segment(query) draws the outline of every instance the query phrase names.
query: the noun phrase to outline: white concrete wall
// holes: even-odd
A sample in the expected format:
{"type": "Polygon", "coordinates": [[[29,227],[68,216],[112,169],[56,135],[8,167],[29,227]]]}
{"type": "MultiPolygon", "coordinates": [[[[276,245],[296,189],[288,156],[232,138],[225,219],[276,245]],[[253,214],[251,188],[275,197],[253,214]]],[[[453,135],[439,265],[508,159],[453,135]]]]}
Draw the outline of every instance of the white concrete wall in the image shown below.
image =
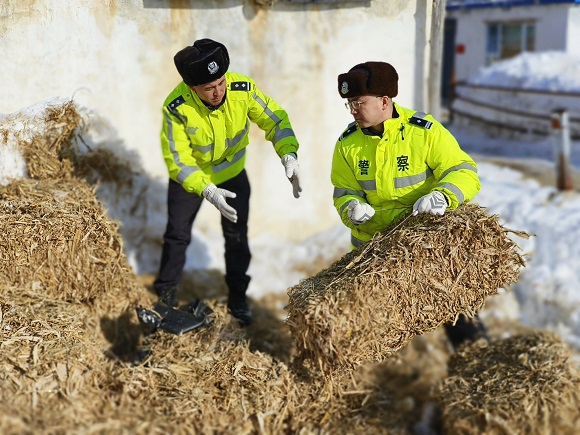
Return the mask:
{"type": "MultiPolygon", "coordinates": [[[[371,1],[364,4],[345,3],[309,5],[279,2],[270,8],[260,8],[249,0],[3,0],[0,4],[0,113],[9,113],[54,97],[73,97],[80,104],[95,111],[117,131],[120,139],[128,149],[137,151],[147,172],[159,182],[166,182],[166,171],[159,147],[162,102],[180,79],[172,61],[175,52],[199,38],[207,37],[222,41],[229,49],[232,70],[252,76],[260,88],[288,110],[301,145],[299,160],[303,168],[304,194],[298,201],[293,198],[281,164],[259,130],[252,130],[252,142],[248,150],[248,169],[253,191],[250,234],[272,232],[278,236],[297,239],[340,223],[332,205],[332,188],[329,179],[332,150],[336,139],[351,120],[337,91],[336,77],[357,63],[369,60],[383,60],[392,63],[400,74],[399,96],[395,100],[403,105],[423,110],[429,74],[427,68],[430,3],[424,0],[371,1]]],[[[204,206],[199,217],[218,225],[217,210],[204,206]]]]}
{"type": "Polygon", "coordinates": [[[571,45],[577,45],[576,40],[568,38],[576,35],[580,30],[580,21],[575,19],[574,23],[577,27],[573,36],[569,27],[572,21],[568,19],[568,15],[571,10],[576,14],[580,8],[571,5],[559,4],[558,5],[519,7],[504,8],[500,7],[456,10],[448,12],[448,18],[457,18],[457,27],[456,44],[463,44],[466,49],[464,54],[456,54],[455,61],[455,72],[456,80],[463,81],[476,74],[480,68],[485,67],[487,35],[487,24],[491,22],[536,21],[536,51],[560,50],[565,51],[570,49],[571,45]]]}
{"type": "Polygon", "coordinates": [[[580,44],[577,42],[580,41],[580,5],[576,5],[574,8],[570,8],[568,16],[567,33],[566,40],[567,38],[566,51],[575,55],[580,55],[580,44]]]}

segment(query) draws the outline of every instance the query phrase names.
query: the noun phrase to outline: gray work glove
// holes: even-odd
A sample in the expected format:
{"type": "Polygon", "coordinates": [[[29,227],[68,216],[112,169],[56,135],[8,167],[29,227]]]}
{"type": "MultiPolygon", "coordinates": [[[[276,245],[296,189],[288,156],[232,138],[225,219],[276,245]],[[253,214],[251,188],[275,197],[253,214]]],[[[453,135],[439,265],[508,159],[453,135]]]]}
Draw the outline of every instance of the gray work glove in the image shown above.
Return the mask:
{"type": "Polygon", "coordinates": [[[285,168],[286,175],[293,187],[293,194],[295,198],[299,198],[302,190],[300,183],[300,168],[295,155],[293,154],[287,154],[282,157],[281,162],[285,168]]]}
{"type": "Polygon", "coordinates": [[[238,222],[237,221],[237,212],[234,208],[227,204],[226,198],[236,198],[236,193],[221,188],[217,188],[217,186],[211,183],[204,189],[202,193],[203,197],[215,206],[225,218],[229,220],[234,223],[238,222]]]}
{"type": "Polygon", "coordinates": [[[367,203],[362,203],[357,200],[351,200],[348,204],[348,208],[347,213],[350,220],[354,225],[359,225],[369,220],[374,216],[375,212],[373,207],[367,203]]]}
{"type": "Polygon", "coordinates": [[[443,193],[439,191],[434,191],[423,196],[416,201],[413,207],[414,214],[419,213],[428,213],[434,215],[443,215],[447,207],[447,201],[443,193]]]}

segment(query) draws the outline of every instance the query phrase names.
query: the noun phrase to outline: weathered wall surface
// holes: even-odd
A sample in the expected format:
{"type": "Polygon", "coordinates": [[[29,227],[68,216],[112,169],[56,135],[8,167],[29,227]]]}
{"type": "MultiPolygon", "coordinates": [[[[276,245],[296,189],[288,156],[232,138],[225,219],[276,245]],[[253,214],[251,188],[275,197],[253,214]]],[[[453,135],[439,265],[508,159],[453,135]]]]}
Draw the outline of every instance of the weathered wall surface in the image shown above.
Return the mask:
{"type": "MultiPolygon", "coordinates": [[[[399,97],[395,100],[404,106],[425,109],[424,97],[429,75],[426,70],[430,29],[430,2],[423,0],[401,0],[307,4],[277,2],[271,7],[259,7],[251,0],[43,0],[2,0],[0,7],[0,78],[0,113],[9,113],[54,97],[73,97],[80,104],[97,112],[102,122],[112,127],[128,149],[137,151],[147,172],[156,180],[166,181],[166,171],[159,148],[160,107],[166,96],[180,80],[173,63],[174,53],[199,38],[208,37],[224,42],[230,53],[232,70],[252,76],[260,88],[287,109],[301,144],[299,159],[303,169],[304,195],[298,201],[293,198],[281,164],[259,130],[252,130],[253,141],[248,150],[248,169],[253,191],[250,233],[272,232],[281,237],[301,238],[340,223],[332,206],[329,176],[332,151],[336,139],[351,120],[337,91],[336,76],[357,63],[369,60],[386,60],[397,68],[400,76],[399,97]]],[[[213,207],[204,207],[199,218],[206,214],[217,227],[219,220],[213,207]]]]}

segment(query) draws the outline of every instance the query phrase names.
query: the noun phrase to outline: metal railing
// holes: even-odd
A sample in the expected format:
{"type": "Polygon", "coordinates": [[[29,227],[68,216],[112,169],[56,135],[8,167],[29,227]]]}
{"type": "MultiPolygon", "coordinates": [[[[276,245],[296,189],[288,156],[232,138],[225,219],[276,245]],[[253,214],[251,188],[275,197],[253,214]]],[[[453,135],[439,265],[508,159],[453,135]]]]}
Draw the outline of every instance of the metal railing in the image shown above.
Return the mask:
{"type": "Polygon", "coordinates": [[[556,180],[558,189],[564,191],[573,190],[573,180],[570,163],[570,139],[580,139],[580,92],[556,91],[551,91],[543,89],[520,89],[498,86],[463,83],[456,83],[453,90],[449,121],[451,121],[457,116],[489,126],[521,133],[528,133],[545,136],[552,135],[556,161],[556,180]],[[539,105],[545,108],[545,112],[541,112],[522,108],[532,106],[525,104],[527,95],[550,97],[539,105]],[[487,91],[495,93],[495,99],[489,96],[481,98],[481,94],[476,91],[487,91]],[[461,102],[472,110],[456,109],[456,102],[461,102]],[[457,89],[471,89],[469,96],[457,89]],[[509,101],[511,104],[500,104],[490,101],[509,101]],[[497,119],[498,114],[505,117],[506,122],[497,119]],[[487,111],[490,116],[486,117],[482,114],[487,111]],[[576,113],[570,116],[569,112],[576,113]],[[480,98],[474,96],[479,94],[480,98]]]}
{"type": "Polygon", "coordinates": [[[490,85],[472,84],[460,81],[453,86],[452,95],[452,102],[449,110],[450,122],[457,116],[490,126],[522,133],[528,133],[545,136],[551,134],[551,117],[553,112],[557,110],[566,110],[571,113],[569,117],[571,137],[573,139],[580,139],[580,92],[564,91],[551,91],[543,89],[516,88],[490,85]],[[494,99],[489,97],[478,99],[468,90],[483,91],[504,95],[504,101],[508,97],[531,95],[536,95],[561,99],[557,104],[546,105],[546,111],[542,112],[531,110],[527,110],[511,105],[492,103],[494,99]],[[482,108],[497,114],[504,114],[515,122],[508,122],[483,116],[479,110],[467,110],[454,107],[458,101],[467,103],[468,107],[482,108]],[[564,100],[571,100],[576,102],[576,112],[567,108],[564,100]]]}

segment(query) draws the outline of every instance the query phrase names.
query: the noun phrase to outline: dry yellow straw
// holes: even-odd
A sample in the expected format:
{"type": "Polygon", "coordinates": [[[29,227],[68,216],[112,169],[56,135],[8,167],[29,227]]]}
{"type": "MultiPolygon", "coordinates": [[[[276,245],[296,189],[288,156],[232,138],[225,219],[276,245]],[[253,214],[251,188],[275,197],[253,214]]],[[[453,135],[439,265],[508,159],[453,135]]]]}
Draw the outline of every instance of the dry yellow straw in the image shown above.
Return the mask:
{"type": "Polygon", "coordinates": [[[580,375],[571,363],[569,350],[559,337],[552,333],[538,332],[490,342],[480,341],[471,346],[463,348],[451,357],[449,364],[449,378],[445,380],[441,389],[441,396],[446,432],[462,434],[537,434],[541,435],[560,434],[577,434],[580,430],[580,375]]]}
{"type": "MultiPolygon", "coordinates": [[[[508,237],[508,231],[499,224],[497,216],[489,216],[484,209],[475,204],[466,204],[442,216],[418,215],[378,235],[358,250],[349,253],[329,267],[289,289],[288,324],[295,339],[299,355],[304,361],[309,360],[325,372],[339,368],[349,367],[365,361],[380,361],[396,353],[415,336],[431,331],[443,323],[453,321],[461,312],[472,317],[483,305],[486,297],[516,281],[524,261],[515,242],[508,237]]],[[[527,238],[526,233],[517,233],[527,238]]]]}

